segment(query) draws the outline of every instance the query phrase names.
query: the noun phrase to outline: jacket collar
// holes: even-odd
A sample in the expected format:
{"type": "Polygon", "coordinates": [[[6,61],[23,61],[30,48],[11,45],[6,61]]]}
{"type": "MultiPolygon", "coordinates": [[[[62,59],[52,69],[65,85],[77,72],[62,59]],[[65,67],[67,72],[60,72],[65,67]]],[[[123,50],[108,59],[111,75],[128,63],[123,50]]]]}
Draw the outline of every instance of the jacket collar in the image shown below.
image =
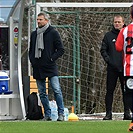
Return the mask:
{"type": "Polygon", "coordinates": [[[118,35],[120,31],[120,30],[114,28],[114,25],[111,31],[113,32],[113,33],[118,35]]]}
{"type": "MultiPolygon", "coordinates": [[[[50,24],[49,26],[46,30],[44,34],[45,34],[54,28],[54,26],[53,28],[50,24]]],[[[37,33],[37,29],[36,27],[36,31],[37,33]]]]}

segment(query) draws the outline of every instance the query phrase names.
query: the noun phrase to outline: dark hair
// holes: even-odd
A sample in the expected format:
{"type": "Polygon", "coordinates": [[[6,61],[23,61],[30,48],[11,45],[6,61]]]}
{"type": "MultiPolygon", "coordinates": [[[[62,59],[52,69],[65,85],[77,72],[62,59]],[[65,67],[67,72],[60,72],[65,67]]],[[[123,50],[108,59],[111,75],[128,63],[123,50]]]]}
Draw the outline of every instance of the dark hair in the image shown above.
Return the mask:
{"type": "Polygon", "coordinates": [[[130,11],[130,13],[133,20],[133,6],[132,4],[130,11]]]}
{"type": "Polygon", "coordinates": [[[45,16],[43,17],[47,20],[49,20],[49,19],[48,15],[42,12],[37,15],[38,16],[45,16]]]}

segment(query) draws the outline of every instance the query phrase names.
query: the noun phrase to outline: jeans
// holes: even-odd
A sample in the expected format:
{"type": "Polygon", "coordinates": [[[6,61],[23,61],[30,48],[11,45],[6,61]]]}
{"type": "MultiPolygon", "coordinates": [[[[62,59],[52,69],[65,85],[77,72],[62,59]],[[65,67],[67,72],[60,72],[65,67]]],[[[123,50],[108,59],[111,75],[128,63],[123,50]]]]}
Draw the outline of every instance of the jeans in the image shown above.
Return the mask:
{"type": "MultiPolygon", "coordinates": [[[[64,106],[62,93],[61,88],[59,82],[58,76],[54,76],[50,78],[49,77],[50,84],[52,89],[54,93],[55,100],[58,108],[58,114],[64,114],[64,106]]],[[[51,111],[49,103],[48,95],[46,93],[46,79],[42,79],[44,80],[36,80],[36,81],[38,88],[40,98],[45,111],[45,116],[47,117],[51,117],[51,111]]]]}

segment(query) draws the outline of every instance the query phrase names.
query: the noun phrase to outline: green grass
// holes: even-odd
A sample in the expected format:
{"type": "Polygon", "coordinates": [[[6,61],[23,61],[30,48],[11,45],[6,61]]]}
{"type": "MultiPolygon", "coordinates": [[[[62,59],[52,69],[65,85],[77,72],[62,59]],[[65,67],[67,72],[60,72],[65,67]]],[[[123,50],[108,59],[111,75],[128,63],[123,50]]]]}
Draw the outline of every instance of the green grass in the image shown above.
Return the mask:
{"type": "Polygon", "coordinates": [[[37,121],[1,121],[0,124],[0,133],[126,133],[128,132],[129,124],[132,122],[130,121],[117,121],[114,120],[110,121],[82,121],[72,122],[68,121],[64,122],[59,122],[37,121]]]}

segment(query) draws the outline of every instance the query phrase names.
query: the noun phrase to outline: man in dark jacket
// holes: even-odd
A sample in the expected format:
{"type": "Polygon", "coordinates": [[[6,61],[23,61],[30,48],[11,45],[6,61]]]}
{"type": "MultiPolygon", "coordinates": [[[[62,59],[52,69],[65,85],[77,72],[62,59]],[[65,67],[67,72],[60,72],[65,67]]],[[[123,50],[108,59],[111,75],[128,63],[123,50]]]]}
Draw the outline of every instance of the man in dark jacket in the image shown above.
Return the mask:
{"type": "Polygon", "coordinates": [[[123,67],[123,63],[122,52],[117,52],[115,48],[115,43],[120,30],[123,28],[124,24],[124,18],[121,16],[115,16],[114,19],[113,27],[111,31],[106,33],[102,41],[101,51],[100,49],[100,51],[102,56],[104,60],[107,64],[107,72],[106,89],[105,103],[106,107],[106,116],[102,119],[105,120],[112,120],[112,110],[113,96],[115,88],[117,83],[117,79],[119,78],[121,86],[121,88],[123,96],[124,113],[124,117],[123,120],[131,120],[131,118],[129,110],[126,104],[125,105],[124,88],[124,80],[123,67]]]}
{"type": "Polygon", "coordinates": [[[49,21],[45,13],[39,13],[37,18],[38,28],[34,31],[31,34],[30,44],[29,53],[29,57],[31,64],[33,68],[33,76],[36,80],[36,81],[38,88],[40,98],[45,111],[45,115],[44,120],[48,121],[51,120],[51,111],[49,103],[48,95],[46,93],[46,78],[48,77],[51,86],[53,90],[54,94],[58,109],[58,121],[63,121],[64,119],[64,109],[63,98],[60,85],[59,83],[57,66],[55,61],[61,56],[64,54],[64,48],[59,34],[49,23],[49,21]]]}

